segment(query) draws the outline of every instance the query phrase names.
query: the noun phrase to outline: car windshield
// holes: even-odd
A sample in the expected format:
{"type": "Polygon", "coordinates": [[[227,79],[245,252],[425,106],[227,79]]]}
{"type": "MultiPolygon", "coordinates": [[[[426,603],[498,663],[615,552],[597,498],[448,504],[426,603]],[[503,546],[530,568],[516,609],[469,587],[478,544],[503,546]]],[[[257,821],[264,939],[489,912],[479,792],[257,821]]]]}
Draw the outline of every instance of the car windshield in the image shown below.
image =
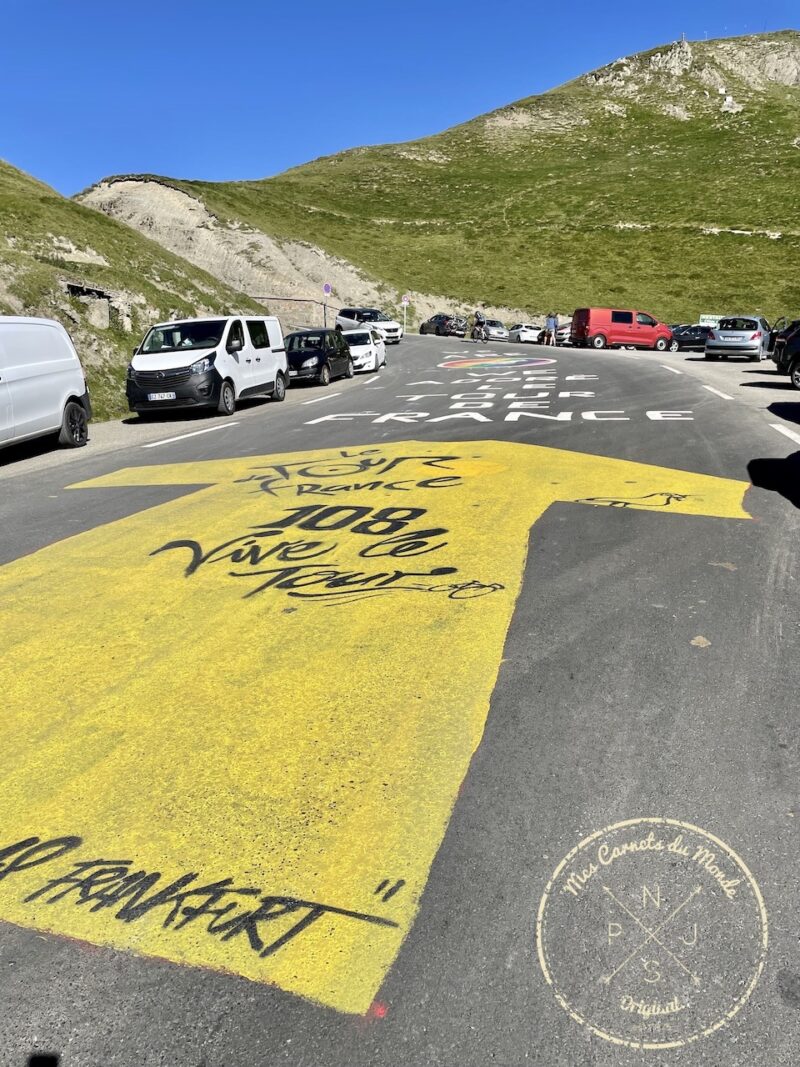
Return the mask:
{"type": "Polygon", "coordinates": [[[386,315],[375,309],[364,309],[359,312],[359,318],[365,322],[373,322],[390,321],[386,315]]]}
{"type": "Polygon", "coordinates": [[[365,346],[370,344],[370,335],[366,332],[361,332],[353,333],[347,332],[344,336],[349,345],[353,347],[365,346]]]}
{"type": "Polygon", "coordinates": [[[322,333],[316,333],[304,334],[296,333],[288,336],[286,340],[286,349],[288,353],[304,351],[320,351],[324,350],[326,343],[326,335],[322,333]]]}
{"type": "Polygon", "coordinates": [[[487,320],[486,325],[491,327],[495,327],[504,328],[502,323],[497,320],[487,320]]]}
{"type": "Polygon", "coordinates": [[[719,330],[738,331],[754,331],[758,329],[758,325],[756,321],[752,319],[742,318],[729,318],[720,320],[719,330]]]}
{"type": "Polygon", "coordinates": [[[146,354],[188,350],[207,349],[217,346],[220,342],[227,320],[218,320],[177,322],[156,326],[150,329],[143,342],[139,351],[146,354]]]}

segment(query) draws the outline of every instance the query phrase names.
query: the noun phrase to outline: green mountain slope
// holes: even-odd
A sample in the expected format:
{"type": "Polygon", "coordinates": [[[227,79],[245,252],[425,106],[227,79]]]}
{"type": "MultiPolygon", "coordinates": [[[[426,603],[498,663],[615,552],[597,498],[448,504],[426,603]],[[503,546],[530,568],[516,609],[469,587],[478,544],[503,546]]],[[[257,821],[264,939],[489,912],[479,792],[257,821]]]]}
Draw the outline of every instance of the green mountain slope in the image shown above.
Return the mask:
{"type": "Polygon", "coordinates": [[[433,137],[409,143],[357,149],[317,160],[265,181],[218,183],[163,180],[199,199],[222,223],[241,223],[277,238],[309,241],[395,287],[444,294],[458,301],[567,312],[580,305],[613,303],[643,307],[671,321],[685,321],[706,310],[757,309],[771,315],[800,310],[800,287],[793,254],[800,227],[800,32],[694,43],[683,42],[625,59],[538,97],[531,97],[433,137]]]}
{"type": "Polygon", "coordinates": [[[0,162],[0,314],[38,315],[59,319],[72,335],[87,372],[97,416],[104,417],[125,411],[124,376],[131,349],[149,325],[170,316],[259,307],[256,303],[128,227],[71,200],[6,163],[0,162]]]}

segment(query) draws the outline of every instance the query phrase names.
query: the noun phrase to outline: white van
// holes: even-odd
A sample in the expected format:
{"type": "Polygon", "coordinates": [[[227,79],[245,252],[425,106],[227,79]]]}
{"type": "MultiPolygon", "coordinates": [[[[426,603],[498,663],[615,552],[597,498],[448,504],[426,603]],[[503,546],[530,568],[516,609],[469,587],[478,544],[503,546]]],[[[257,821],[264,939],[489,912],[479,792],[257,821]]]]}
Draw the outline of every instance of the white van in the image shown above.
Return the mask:
{"type": "Polygon", "coordinates": [[[288,383],[287,364],[283,335],[279,321],[275,316],[242,315],[238,316],[181,320],[154,325],[134,352],[127,374],[126,392],[130,410],[143,414],[161,410],[212,407],[222,414],[232,415],[239,398],[268,394],[273,400],[283,401],[288,383]]]}
{"type": "Polygon", "coordinates": [[[84,373],[70,336],[60,323],[48,319],[0,316],[0,447],[49,434],[57,434],[60,444],[76,447],[84,446],[88,440],[88,421],[91,417],[91,406],[84,373]]]}

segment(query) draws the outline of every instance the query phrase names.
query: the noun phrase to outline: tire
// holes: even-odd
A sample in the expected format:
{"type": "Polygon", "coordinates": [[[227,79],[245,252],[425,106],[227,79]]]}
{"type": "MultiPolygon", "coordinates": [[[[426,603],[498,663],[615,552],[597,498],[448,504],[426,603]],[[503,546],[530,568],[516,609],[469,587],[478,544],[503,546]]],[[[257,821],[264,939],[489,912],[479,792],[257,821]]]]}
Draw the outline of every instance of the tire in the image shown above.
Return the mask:
{"type": "Polygon", "coordinates": [[[276,402],[281,402],[285,400],[286,394],[286,380],[282,372],[278,372],[276,379],[274,388],[271,395],[271,399],[276,402]]]}
{"type": "Polygon", "coordinates": [[[442,335],[439,327],[438,325],[435,329],[435,334],[436,336],[440,336],[442,335]]]}
{"type": "Polygon", "coordinates": [[[331,374],[329,365],[326,362],[322,367],[318,375],[317,380],[318,384],[324,387],[329,386],[331,381],[331,374]]]}
{"type": "Polygon", "coordinates": [[[705,352],[703,357],[707,360],[712,361],[717,361],[719,357],[718,354],[705,352]]]}
{"type": "Polygon", "coordinates": [[[345,375],[346,378],[351,379],[353,378],[355,373],[354,364],[352,358],[349,358],[347,364],[345,375]]]}
{"type": "Polygon", "coordinates": [[[59,444],[74,448],[86,446],[88,440],[88,421],[85,410],[81,404],[76,401],[68,401],[64,409],[61,428],[59,432],[59,444]]]}
{"type": "Polygon", "coordinates": [[[800,391],[800,360],[796,360],[789,366],[789,378],[792,386],[800,391]]]}
{"type": "Polygon", "coordinates": [[[231,381],[226,379],[221,386],[217,412],[222,415],[230,416],[234,414],[236,406],[235,390],[231,381]]]}
{"type": "Polygon", "coordinates": [[[672,340],[669,345],[669,351],[674,352],[679,351],[679,347],[678,341],[672,340]]]}
{"type": "Polygon", "coordinates": [[[607,348],[607,340],[604,335],[599,334],[589,338],[589,343],[591,347],[597,350],[601,350],[607,348]]]}
{"type": "Polygon", "coordinates": [[[663,352],[667,350],[669,343],[665,338],[662,337],[657,339],[654,346],[654,350],[658,352],[663,352]]]}

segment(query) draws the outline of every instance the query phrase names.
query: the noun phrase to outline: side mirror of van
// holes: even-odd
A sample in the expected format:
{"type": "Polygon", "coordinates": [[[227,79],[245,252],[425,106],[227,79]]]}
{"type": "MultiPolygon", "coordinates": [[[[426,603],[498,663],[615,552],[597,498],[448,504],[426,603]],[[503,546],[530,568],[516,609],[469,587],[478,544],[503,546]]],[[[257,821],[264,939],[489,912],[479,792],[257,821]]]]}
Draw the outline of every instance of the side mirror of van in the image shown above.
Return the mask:
{"type": "Polygon", "coordinates": [[[243,343],[241,338],[233,338],[227,343],[226,349],[228,353],[233,353],[241,351],[243,347],[243,343]]]}

